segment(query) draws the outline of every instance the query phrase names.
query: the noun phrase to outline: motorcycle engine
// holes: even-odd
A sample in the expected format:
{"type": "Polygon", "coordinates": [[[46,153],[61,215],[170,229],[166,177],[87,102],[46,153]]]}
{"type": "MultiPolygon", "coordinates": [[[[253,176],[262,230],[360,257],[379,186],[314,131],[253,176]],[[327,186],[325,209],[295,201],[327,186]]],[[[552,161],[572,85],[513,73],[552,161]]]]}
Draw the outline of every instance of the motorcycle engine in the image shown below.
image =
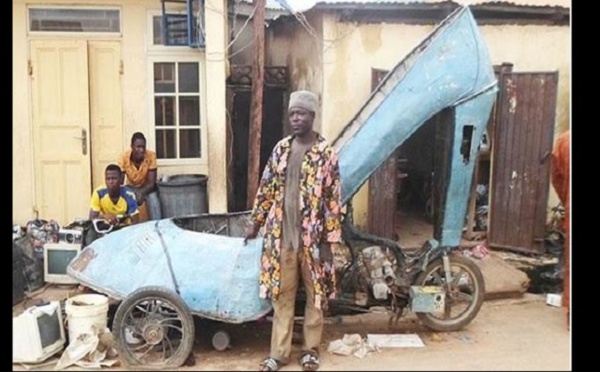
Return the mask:
{"type": "Polygon", "coordinates": [[[363,261],[367,270],[369,284],[372,290],[374,298],[380,300],[386,300],[391,291],[389,287],[396,280],[396,276],[393,269],[393,264],[384,253],[380,246],[370,246],[362,250],[363,261]]]}

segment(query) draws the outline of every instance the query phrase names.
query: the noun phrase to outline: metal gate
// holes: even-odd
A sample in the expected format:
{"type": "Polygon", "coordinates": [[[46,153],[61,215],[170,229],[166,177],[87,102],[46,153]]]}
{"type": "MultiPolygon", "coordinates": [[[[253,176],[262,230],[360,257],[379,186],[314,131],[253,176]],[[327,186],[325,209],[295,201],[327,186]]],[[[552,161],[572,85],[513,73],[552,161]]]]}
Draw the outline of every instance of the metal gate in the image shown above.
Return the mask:
{"type": "Polygon", "coordinates": [[[543,243],[545,228],[550,176],[551,153],[553,144],[558,76],[558,72],[530,72],[526,73],[504,72],[499,74],[499,94],[493,133],[492,150],[492,167],[488,232],[488,242],[491,247],[500,248],[530,253],[544,253],[545,249],[543,243]]]}

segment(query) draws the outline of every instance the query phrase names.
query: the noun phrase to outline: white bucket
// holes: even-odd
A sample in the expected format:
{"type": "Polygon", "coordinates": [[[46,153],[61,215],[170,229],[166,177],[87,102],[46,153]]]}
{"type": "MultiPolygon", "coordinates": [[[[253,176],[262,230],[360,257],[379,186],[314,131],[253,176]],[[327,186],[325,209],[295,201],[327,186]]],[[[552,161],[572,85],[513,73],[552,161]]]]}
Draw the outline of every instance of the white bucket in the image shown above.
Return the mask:
{"type": "Polygon", "coordinates": [[[108,297],[98,294],[85,294],[75,296],[66,300],[65,306],[65,310],[67,317],[67,321],[69,342],[73,342],[80,334],[87,333],[97,334],[104,331],[107,326],[108,302],[108,297]],[[96,325],[95,329],[91,326],[96,325]]]}

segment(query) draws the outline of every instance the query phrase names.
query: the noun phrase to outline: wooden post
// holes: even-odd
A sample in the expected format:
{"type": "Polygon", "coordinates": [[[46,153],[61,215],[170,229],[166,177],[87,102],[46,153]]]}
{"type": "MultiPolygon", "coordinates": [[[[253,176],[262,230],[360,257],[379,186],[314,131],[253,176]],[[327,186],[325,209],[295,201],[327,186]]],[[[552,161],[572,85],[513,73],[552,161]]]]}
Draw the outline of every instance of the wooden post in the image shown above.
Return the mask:
{"type": "Polygon", "coordinates": [[[263,91],[264,69],[264,22],[265,0],[254,0],[253,3],[256,8],[254,15],[253,26],[256,46],[255,51],[255,60],[253,65],[252,78],[252,89],[250,119],[248,155],[248,172],[247,195],[247,205],[250,210],[252,208],[254,199],[259,183],[259,174],[262,121],[263,91]]]}

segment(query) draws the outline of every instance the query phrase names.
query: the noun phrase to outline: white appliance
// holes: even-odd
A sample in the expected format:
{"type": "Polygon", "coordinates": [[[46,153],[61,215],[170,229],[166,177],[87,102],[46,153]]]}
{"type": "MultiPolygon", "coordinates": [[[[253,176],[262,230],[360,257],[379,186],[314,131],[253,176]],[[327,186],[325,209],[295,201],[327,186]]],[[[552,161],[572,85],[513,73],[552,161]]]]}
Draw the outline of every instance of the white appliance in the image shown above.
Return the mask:
{"type": "Polygon", "coordinates": [[[78,284],[78,282],[67,274],[67,267],[70,262],[81,250],[81,244],[73,244],[65,242],[60,242],[58,243],[48,243],[44,244],[44,281],[48,283],[61,284],[78,284]]]}
{"type": "Polygon", "coordinates": [[[37,363],[42,362],[63,349],[66,339],[60,305],[59,301],[51,301],[49,304],[30,307],[17,317],[13,317],[13,363],[37,363]]]}

